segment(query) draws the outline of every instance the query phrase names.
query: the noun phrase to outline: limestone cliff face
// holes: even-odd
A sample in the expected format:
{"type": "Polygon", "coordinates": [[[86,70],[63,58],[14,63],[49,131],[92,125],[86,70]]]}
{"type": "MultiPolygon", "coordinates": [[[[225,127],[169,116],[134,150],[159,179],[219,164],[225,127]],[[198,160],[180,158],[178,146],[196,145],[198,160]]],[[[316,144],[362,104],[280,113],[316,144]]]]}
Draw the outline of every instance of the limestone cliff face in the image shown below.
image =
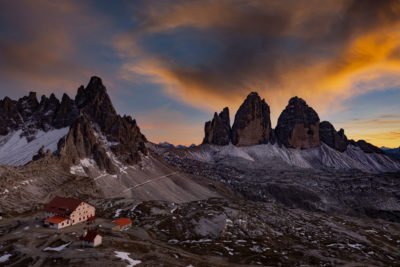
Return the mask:
{"type": "Polygon", "coordinates": [[[66,137],[60,140],[58,144],[58,151],[61,162],[72,165],[76,165],[80,163],[80,159],[94,159],[100,169],[105,170],[110,173],[115,173],[115,167],[107,154],[105,147],[100,142],[92,124],[88,119],[86,115],[83,115],[75,121],[71,127],[69,132],[66,137]]]}
{"type": "Polygon", "coordinates": [[[114,108],[101,79],[97,77],[92,77],[86,88],[81,86],[73,103],[68,97],[63,97],[60,110],[65,116],[65,118],[72,114],[79,113],[78,117],[71,126],[70,130],[67,136],[58,143],[58,153],[62,161],[73,164],[78,164],[80,159],[87,158],[93,158],[96,162],[100,169],[105,169],[112,174],[116,169],[107,153],[108,149],[115,154],[119,161],[128,164],[134,164],[141,161],[140,153],[147,154],[147,150],[145,146],[146,138],[141,134],[140,130],[135,121],[129,116],[122,117],[116,113],[114,108]],[[100,140],[100,135],[104,136],[106,140],[100,140]]]}
{"type": "Polygon", "coordinates": [[[324,121],[320,123],[319,130],[320,140],[329,146],[341,152],[344,152],[347,148],[348,143],[349,143],[343,129],[336,131],[334,127],[331,123],[327,121],[324,121]]]}
{"type": "MultiPolygon", "coordinates": [[[[33,140],[38,131],[48,132],[57,129],[69,127],[69,133],[58,142],[58,150],[53,153],[59,156],[60,160],[69,164],[78,164],[80,159],[87,158],[95,160],[99,167],[110,172],[114,171],[110,157],[107,152],[113,152],[119,162],[129,164],[134,164],[141,161],[141,154],[148,154],[145,146],[146,138],[142,134],[135,120],[128,116],[121,116],[117,114],[105,87],[99,77],[92,77],[86,87],[80,86],[74,100],[67,95],[63,95],[61,103],[53,93],[48,97],[42,96],[39,103],[36,93],[32,92],[16,101],[7,97],[0,101],[0,135],[6,135],[17,130],[22,130],[21,136],[25,136],[29,142],[33,140]]],[[[47,152],[39,150],[32,160],[37,160],[46,156],[47,152]]]]}
{"type": "Polygon", "coordinates": [[[75,104],[75,101],[68,96],[67,94],[63,94],[61,102],[58,110],[54,119],[54,127],[57,128],[61,128],[72,124],[79,116],[79,112],[78,108],[75,104]]]}
{"type": "Polygon", "coordinates": [[[40,130],[47,131],[54,128],[57,129],[69,126],[78,116],[78,112],[72,112],[74,105],[73,101],[67,104],[63,101],[60,105],[60,101],[56,98],[54,94],[51,94],[50,97],[42,96],[40,102],[37,100],[37,96],[35,92],[30,92],[28,96],[25,96],[16,101],[6,97],[2,100],[0,100],[0,135],[5,135],[20,128],[23,131],[23,135],[28,137],[29,140],[31,134],[32,136],[36,130],[40,130]],[[62,111],[68,104],[68,114],[62,111]]]}
{"type": "Polygon", "coordinates": [[[289,103],[278,119],[278,123],[275,132],[280,143],[290,148],[294,148],[305,149],[320,146],[319,127],[319,123],[320,121],[317,113],[310,107],[306,103],[302,98],[295,97],[290,99],[289,103]]]}
{"type": "Polygon", "coordinates": [[[231,138],[231,131],[229,112],[229,110],[226,106],[220,114],[215,113],[212,121],[205,122],[205,128],[204,126],[205,136],[202,144],[226,145],[230,144],[231,138]]]}
{"type": "Polygon", "coordinates": [[[260,98],[260,97],[255,91],[249,94],[244,102],[240,107],[236,114],[234,123],[232,129],[232,144],[239,146],[248,146],[260,144],[265,144],[269,142],[271,136],[271,132],[270,109],[265,100],[260,98]]]}
{"type": "Polygon", "coordinates": [[[206,135],[203,140],[203,144],[228,145],[230,142],[237,146],[249,146],[268,143],[284,145],[289,148],[306,149],[320,146],[322,142],[335,149],[341,152],[345,152],[349,144],[359,147],[366,153],[376,153],[383,154],[384,152],[375,146],[363,140],[356,141],[347,139],[343,129],[337,131],[331,123],[327,121],[320,122],[319,116],[303,99],[296,97],[291,98],[288,104],[279,117],[277,125],[275,129],[271,129],[270,113],[270,109],[267,103],[256,92],[252,92],[247,97],[236,113],[234,123],[231,129],[229,121],[229,111],[226,107],[220,114],[214,113],[213,120],[206,122],[204,130],[206,135]]]}
{"type": "Polygon", "coordinates": [[[114,108],[101,79],[93,76],[85,89],[82,85],[79,89],[75,99],[75,103],[81,114],[85,114],[90,121],[98,125],[101,131],[112,145],[110,148],[123,162],[130,164],[137,163],[141,160],[139,151],[140,152],[147,155],[147,150],[145,146],[146,138],[141,134],[140,130],[135,121],[129,116],[122,117],[116,113],[114,108]]]}

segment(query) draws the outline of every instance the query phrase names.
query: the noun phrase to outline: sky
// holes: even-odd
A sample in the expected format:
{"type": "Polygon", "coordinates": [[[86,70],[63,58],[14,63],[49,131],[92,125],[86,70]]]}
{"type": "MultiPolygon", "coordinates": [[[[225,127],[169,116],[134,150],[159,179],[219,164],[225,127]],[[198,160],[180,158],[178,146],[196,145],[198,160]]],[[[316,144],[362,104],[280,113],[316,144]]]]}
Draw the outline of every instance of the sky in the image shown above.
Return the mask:
{"type": "Polygon", "coordinates": [[[400,147],[400,1],[304,0],[212,0],[142,1],[70,0],[66,1],[38,0],[0,0],[0,98],[7,96],[16,99],[32,91],[47,95],[53,92],[59,97],[65,92],[73,98],[79,85],[86,85],[93,74],[101,77],[118,113],[130,115],[136,119],[142,131],[150,141],[187,145],[201,143],[204,133],[204,123],[226,106],[230,108],[231,124],[238,108],[248,94],[255,90],[270,105],[273,128],[291,96],[299,96],[318,112],[321,121],[328,120],[338,129],[343,128],[348,138],[363,139],[378,146],[400,147]]]}

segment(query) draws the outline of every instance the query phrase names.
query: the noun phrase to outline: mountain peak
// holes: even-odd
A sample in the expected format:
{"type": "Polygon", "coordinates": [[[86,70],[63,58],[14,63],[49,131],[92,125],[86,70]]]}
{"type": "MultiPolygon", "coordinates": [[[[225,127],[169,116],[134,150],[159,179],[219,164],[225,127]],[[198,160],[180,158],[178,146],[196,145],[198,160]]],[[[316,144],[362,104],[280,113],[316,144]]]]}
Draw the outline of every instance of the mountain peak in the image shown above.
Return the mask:
{"type": "Polygon", "coordinates": [[[290,99],[288,104],[279,117],[277,126],[275,131],[279,141],[287,147],[304,149],[314,147],[320,146],[319,125],[320,120],[318,114],[310,107],[307,104],[303,99],[296,96],[290,99]]]}
{"type": "MultiPolygon", "coordinates": [[[[6,98],[0,101],[0,135],[5,135],[22,129],[21,138],[26,138],[29,142],[35,139],[38,131],[49,132],[54,132],[58,139],[62,137],[56,134],[67,133],[66,139],[53,149],[54,154],[59,155],[62,162],[70,164],[78,164],[80,159],[89,158],[93,159],[100,169],[105,169],[111,173],[115,171],[111,158],[107,155],[112,152],[121,163],[132,164],[140,162],[142,154],[148,154],[145,146],[146,138],[141,133],[136,121],[129,116],[122,117],[116,113],[106,89],[99,77],[93,76],[86,87],[82,86],[78,88],[75,100],[71,99],[67,94],[63,94],[61,103],[53,93],[49,97],[42,96],[39,104],[36,97],[36,93],[32,92],[16,101],[6,98]]],[[[54,145],[54,140],[45,140],[50,142],[54,145]]],[[[26,155],[26,159],[32,158],[26,155]]]]}
{"type": "Polygon", "coordinates": [[[303,105],[307,106],[307,104],[305,100],[297,96],[293,97],[290,99],[288,104],[290,105],[288,106],[293,105],[303,105]]]}
{"type": "Polygon", "coordinates": [[[254,92],[250,92],[247,97],[248,98],[255,97],[259,97],[258,93],[255,91],[254,92]]]}
{"type": "Polygon", "coordinates": [[[30,91],[27,98],[33,101],[37,101],[37,93],[32,91],[30,91]]]}
{"type": "Polygon", "coordinates": [[[86,113],[92,117],[97,123],[104,123],[104,121],[107,117],[116,115],[116,112],[114,108],[110,98],[104,85],[99,77],[93,76],[86,87],[80,86],[76,95],[75,102],[78,108],[85,109],[86,113]]]}
{"type": "Polygon", "coordinates": [[[93,84],[91,85],[98,85],[103,86],[102,79],[100,77],[96,76],[93,76],[90,78],[89,85],[93,84]]]}
{"type": "Polygon", "coordinates": [[[343,129],[341,129],[337,132],[333,125],[329,122],[328,121],[324,121],[320,123],[319,130],[320,140],[329,146],[341,152],[343,152],[347,149],[348,141],[343,129]]]}
{"type": "Polygon", "coordinates": [[[203,141],[203,144],[227,145],[230,143],[231,137],[231,132],[230,121],[229,110],[226,106],[218,115],[216,111],[214,114],[213,120],[206,122],[204,130],[205,132],[205,137],[203,141]]]}
{"type": "Polygon", "coordinates": [[[262,100],[257,92],[251,92],[240,107],[235,116],[235,120],[232,129],[232,143],[239,146],[247,146],[260,144],[264,144],[269,142],[271,136],[271,132],[270,109],[268,105],[263,98],[262,100]]]}

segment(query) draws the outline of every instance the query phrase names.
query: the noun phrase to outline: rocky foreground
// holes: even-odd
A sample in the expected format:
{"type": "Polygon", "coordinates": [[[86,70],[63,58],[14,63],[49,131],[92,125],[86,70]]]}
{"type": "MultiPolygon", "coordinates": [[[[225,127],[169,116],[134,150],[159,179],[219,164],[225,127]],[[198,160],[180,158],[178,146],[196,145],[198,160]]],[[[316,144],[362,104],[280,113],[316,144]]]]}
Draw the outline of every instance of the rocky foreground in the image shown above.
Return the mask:
{"type": "Polygon", "coordinates": [[[0,264],[8,266],[97,266],[127,266],[131,260],[142,266],[323,266],[396,266],[400,264],[400,224],[377,220],[306,211],[299,209],[286,207],[278,204],[212,198],[207,200],[179,204],[174,202],[152,201],[139,202],[131,199],[92,200],[92,202],[98,209],[98,217],[96,224],[89,226],[103,234],[103,245],[97,248],[82,248],[78,238],[85,225],[77,225],[60,230],[53,230],[42,227],[37,217],[41,217],[41,213],[27,213],[11,219],[0,221],[0,256],[9,255],[8,260],[0,264]],[[111,231],[107,225],[118,215],[133,219],[133,227],[123,232],[111,231]],[[124,260],[120,258],[121,253],[129,257],[124,260]]]}

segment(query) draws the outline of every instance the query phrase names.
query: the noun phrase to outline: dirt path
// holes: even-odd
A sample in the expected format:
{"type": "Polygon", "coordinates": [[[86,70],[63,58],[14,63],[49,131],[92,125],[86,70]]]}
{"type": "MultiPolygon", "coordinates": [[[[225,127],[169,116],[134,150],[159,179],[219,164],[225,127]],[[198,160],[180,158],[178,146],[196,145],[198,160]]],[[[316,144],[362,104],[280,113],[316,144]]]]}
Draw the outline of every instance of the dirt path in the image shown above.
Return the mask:
{"type": "Polygon", "coordinates": [[[174,172],[166,175],[160,176],[160,177],[145,181],[145,182],[138,184],[132,187],[128,188],[123,191],[123,193],[131,190],[144,185],[149,183],[154,182],[159,180],[164,179],[178,173],[179,172],[174,172]]]}

